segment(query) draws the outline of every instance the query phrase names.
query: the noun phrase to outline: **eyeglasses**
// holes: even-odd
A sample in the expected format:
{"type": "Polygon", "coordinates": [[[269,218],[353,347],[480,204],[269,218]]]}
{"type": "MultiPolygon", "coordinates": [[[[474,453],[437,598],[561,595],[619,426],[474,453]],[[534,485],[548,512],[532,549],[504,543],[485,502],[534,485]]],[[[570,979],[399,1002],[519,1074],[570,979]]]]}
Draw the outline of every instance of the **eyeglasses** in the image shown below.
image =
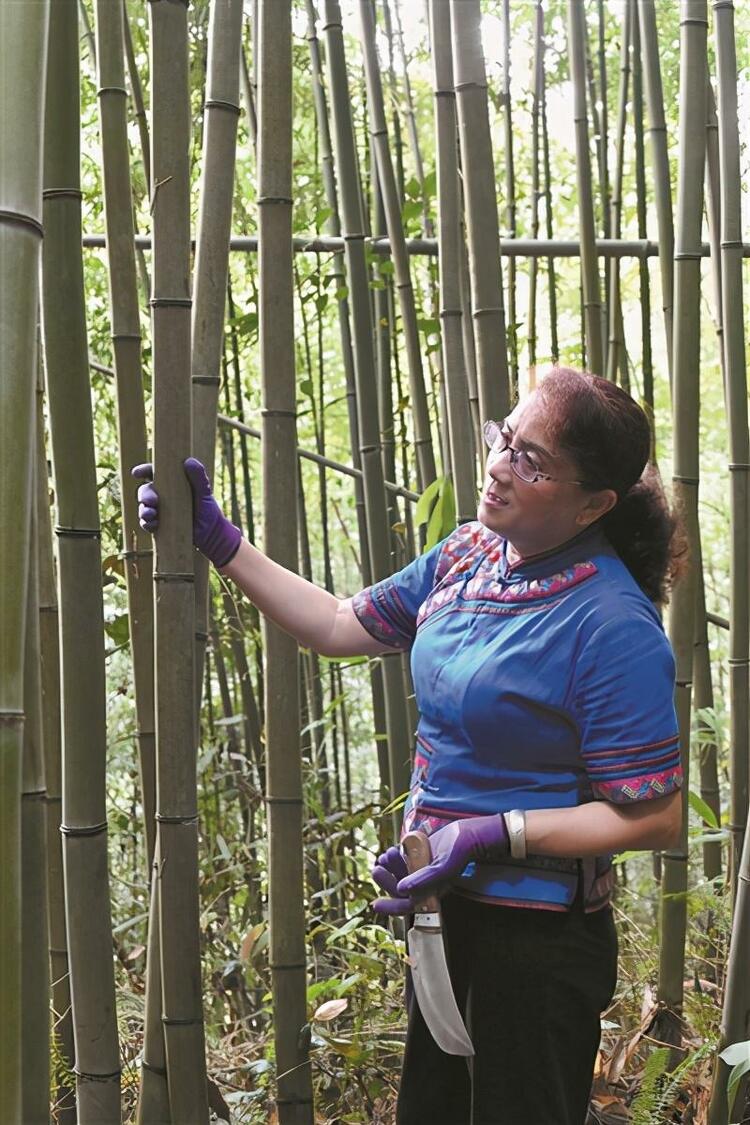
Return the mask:
{"type": "Polygon", "coordinates": [[[583,484],[578,480],[564,480],[560,478],[555,478],[541,471],[535,463],[532,457],[527,451],[512,449],[508,439],[508,435],[504,433],[501,425],[495,421],[489,420],[483,424],[483,437],[490,450],[490,456],[496,457],[505,452],[509,451],[511,468],[517,477],[524,482],[532,484],[541,481],[553,481],[558,483],[583,484]]]}

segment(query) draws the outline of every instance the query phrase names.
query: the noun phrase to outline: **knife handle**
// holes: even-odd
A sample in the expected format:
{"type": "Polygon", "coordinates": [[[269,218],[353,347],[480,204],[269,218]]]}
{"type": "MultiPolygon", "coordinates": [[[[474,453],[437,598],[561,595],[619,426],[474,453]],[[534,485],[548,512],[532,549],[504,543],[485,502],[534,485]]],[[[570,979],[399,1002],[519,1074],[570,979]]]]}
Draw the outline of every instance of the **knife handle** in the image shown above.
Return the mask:
{"type": "MultiPolygon", "coordinates": [[[[432,858],[429,842],[427,835],[420,830],[415,830],[406,834],[402,841],[402,847],[405,855],[407,868],[410,874],[414,873],[429,865],[432,858]]],[[[415,907],[415,913],[419,914],[439,912],[439,899],[435,896],[431,896],[418,903],[415,907]]]]}

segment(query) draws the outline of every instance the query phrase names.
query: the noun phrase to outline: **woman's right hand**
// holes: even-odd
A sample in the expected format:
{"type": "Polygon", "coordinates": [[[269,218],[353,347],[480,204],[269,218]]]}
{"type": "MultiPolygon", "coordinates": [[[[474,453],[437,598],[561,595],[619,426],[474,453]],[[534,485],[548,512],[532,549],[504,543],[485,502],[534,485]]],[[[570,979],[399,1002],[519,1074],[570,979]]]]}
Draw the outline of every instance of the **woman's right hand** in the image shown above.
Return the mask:
{"type": "MultiPolygon", "coordinates": [[[[211,491],[210,483],[205,469],[201,462],[191,457],[184,461],[184,470],[191,486],[193,501],[193,543],[218,569],[228,564],[236,553],[242,540],[241,532],[223,514],[211,491]]],[[[153,464],[145,463],[133,467],[131,475],[146,482],[139,486],[137,493],[139,504],[139,524],[145,530],[153,534],[159,526],[159,496],[153,482],[153,464]]]]}

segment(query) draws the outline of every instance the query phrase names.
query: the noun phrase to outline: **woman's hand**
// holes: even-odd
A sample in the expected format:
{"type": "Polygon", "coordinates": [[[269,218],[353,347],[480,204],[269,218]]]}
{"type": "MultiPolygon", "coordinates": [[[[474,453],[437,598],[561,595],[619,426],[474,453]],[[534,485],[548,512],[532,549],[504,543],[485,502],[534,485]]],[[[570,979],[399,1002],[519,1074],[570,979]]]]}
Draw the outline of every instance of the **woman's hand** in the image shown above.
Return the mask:
{"type": "MultiPolygon", "coordinates": [[[[235,556],[242,539],[241,531],[224,516],[212,493],[205,467],[196,458],[187,458],[184,463],[184,470],[191,486],[193,497],[193,543],[216,567],[223,567],[235,556]]],[[[133,476],[146,482],[138,488],[139,512],[139,522],[142,528],[152,534],[159,526],[159,496],[153,484],[153,467],[150,462],[133,467],[131,471],[133,476]]]]}
{"type": "Polygon", "coordinates": [[[458,820],[433,833],[429,838],[432,860],[427,866],[410,875],[400,849],[392,847],[380,856],[372,874],[374,880],[390,897],[376,900],[372,906],[377,912],[392,915],[412,913],[417,902],[430,896],[445,894],[470,861],[498,863],[509,853],[509,839],[504,817],[500,814],[458,820]]]}

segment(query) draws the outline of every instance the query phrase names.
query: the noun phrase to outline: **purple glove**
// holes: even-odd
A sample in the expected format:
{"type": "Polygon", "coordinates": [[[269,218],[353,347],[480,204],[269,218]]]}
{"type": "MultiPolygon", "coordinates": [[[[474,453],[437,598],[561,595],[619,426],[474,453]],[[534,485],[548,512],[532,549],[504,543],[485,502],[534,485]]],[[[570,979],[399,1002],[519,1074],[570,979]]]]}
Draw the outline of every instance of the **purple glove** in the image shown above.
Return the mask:
{"type": "MultiPolygon", "coordinates": [[[[242,539],[241,532],[223,514],[211,492],[211,486],[204,467],[195,457],[184,460],[184,469],[190,483],[193,497],[193,543],[210,561],[220,568],[228,564],[237,552],[242,539]]],[[[139,524],[145,530],[152,533],[159,527],[159,497],[153,484],[153,467],[150,462],[133,467],[131,471],[132,476],[147,481],[138,488],[137,496],[139,501],[139,524]]]]}
{"type": "Polygon", "coordinates": [[[372,873],[374,880],[392,897],[376,900],[373,906],[376,911],[387,914],[401,914],[413,912],[415,903],[432,895],[440,896],[446,892],[470,862],[499,863],[509,852],[509,839],[504,818],[500,813],[455,821],[429,836],[432,859],[431,863],[414,874],[408,875],[405,861],[398,848],[391,848],[380,857],[372,873]]]}

